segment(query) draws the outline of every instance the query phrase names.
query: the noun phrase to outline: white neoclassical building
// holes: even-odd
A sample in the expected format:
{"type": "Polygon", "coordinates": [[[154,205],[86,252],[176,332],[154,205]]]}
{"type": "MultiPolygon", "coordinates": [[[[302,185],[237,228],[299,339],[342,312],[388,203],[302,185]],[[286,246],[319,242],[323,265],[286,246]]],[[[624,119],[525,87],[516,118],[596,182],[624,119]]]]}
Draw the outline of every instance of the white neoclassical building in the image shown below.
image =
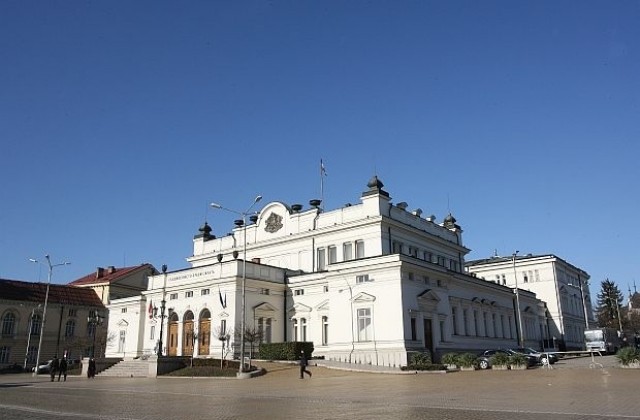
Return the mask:
{"type": "MultiPolygon", "coordinates": [[[[269,202],[245,225],[238,220],[231,234],[217,238],[206,222],[193,239],[193,255],[187,258],[191,268],[150,275],[147,290],[139,297],[115,300],[110,304],[109,333],[127,337],[126,345],[107,349],[107,355],[122,357],[155,353],[161,341],[163,354],[205,357],[239,357],[240,346],[233,332],[240,330],[242,311],[242,285],[246,283],[244,312],[246,328],[261,332],[263,342],[312,341],[315,347],[314,356],[350,362],[392,366],[406,365],[411,352],[430,351],[436,358],[444,352],[515,346],[519,335],[514,291],[511,287],[482,280],[464,272],[465,256],[470,250],[463,245],[462,230],[451,215],[438,222],[434,216],[424,217],[420,208],[410,209],[405,201],[394,204],[378,178],[373,177],[360,197],[360,202],[329,211],[322,210],[319,200],[311,200],[309,208],[277,202],[269,202]],[[160,315],[164,299],[165,319],[160,315]]],[[[527,344],[536,347],[548,336],[544,304],[531,292],[520,290],[520,303],[527,344]]],[[[246,352],[253,348],[247,343],[246,352]]]]}
{"type": "Polygon", "coordinates": [[[519,289],[529,290],[546,303],[549,319],[549,333],[554,342],[548,347],[556,347],[562,350],[584,349],[584,330],[598,325],[593,316],[589,283],[590,276],[583,270],[552,254],[542,255],[527,254],[504,257],[496,256],[486,259],[476,260],[467,262],[466,267],[467,271],[483,279],[512,287],[517,284],[519,289]]]}

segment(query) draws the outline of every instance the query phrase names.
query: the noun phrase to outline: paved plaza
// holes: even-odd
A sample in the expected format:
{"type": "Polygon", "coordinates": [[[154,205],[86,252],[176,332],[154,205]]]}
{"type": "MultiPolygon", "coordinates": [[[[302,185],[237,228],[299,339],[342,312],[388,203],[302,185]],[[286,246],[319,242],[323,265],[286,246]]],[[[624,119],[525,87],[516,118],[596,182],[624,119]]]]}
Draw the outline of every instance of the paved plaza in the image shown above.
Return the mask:
{"type": "Polygon", "coordinates": [[[94,378],[69,377],[67,382],[50,382],[44,375],[34,379],[31,375],[0,375],[0,420],[25,419],[221,419],[343,419],[524,419],[587,419],[640,418],[640,370],[618,368],[608,359],[601,359],[605,368],[591,369],[588,358],[571,361],[561,361],[552,369],[537,368],[524,371],[484,371],[448,373],[384,374],[331,369],[312,365],[313,378],[300,381],[296,365],[265,363],[268,373],[263,376],[245,380],[214,378],[94,378]]]}

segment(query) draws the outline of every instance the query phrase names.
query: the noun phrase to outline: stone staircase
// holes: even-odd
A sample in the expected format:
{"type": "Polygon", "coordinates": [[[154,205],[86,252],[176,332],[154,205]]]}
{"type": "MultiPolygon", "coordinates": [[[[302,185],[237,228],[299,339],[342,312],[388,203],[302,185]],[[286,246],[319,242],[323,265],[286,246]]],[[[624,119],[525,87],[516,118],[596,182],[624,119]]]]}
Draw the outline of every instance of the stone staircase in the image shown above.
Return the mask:
{"type": "Polygon", "coordinates": [[[116,364],[97,374],[96,376],[105,377],[149,377],[149,363],[147,360],[137,359],[133,360],[124,360],[116,364]]]}

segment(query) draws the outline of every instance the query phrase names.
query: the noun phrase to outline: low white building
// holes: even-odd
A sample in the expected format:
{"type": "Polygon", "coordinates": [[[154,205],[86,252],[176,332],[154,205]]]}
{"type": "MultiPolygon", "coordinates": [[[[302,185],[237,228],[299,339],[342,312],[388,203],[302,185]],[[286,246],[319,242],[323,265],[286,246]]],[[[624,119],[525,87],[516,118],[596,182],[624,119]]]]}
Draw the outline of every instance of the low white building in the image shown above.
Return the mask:
{"type": "Polygon", "coordinates": [[[487,259],[476,260],[467,262],[466,267],[467,271],[482,279],[511,287],[528,290],[535,293],[537,297],[546,303],[548,313],[550,333],[555,342],[547,346],[563,350],[584,349],[584,331],[588,326],[593,327],[597,324],[593,316],[589,286],[590,276],[583,270],[554,255],[533,255],[529,254],[504,257],[494,256],[487,259]]]}
{"type": "MultiPolygon", "coordinates": [[[[119,336],[123,325],[138,332],[134,319],[118,315],[116,304],[148,309],[138,317],[142,339],[120,349],[134,349],[137,354],[152,354],[161,346],[163,354],[208,357],[239,357],[239,338],[234,332],[240,331],[244,285],[246,329],[260,332],[262,342],[313,341],[314,355],[336,360],[391,366],[406,365],[411,352],[431,352],[436,358],[445,352],[516,346],[518,334],[514,290],[507,286],[484,281],[464,273],[465,255],[470,251],[463,245],[462,231],[451,214],[438,223],[433,216],[423,217],[421,209],[409,210],[406,202],[393,204],[378,177],[370,180],[358,203],[330,211],[322,211],[319,200],[311,200],[309,208],[277,202],[267,203],[247,226],[238,220],[232,234],[216,238],[207,222],[193,239],[194,253],[187,260],[193,267],[150,276],[148,286],[140,301],[112,301],[109,333],[119,336]]],[[[541,340],[548,339],[544,305],[533,293],[521,290],[520,300],[528,345],[539,347],[541,340]]],[[[123,357],[123,353],[114,348],[107,355],[123,357]]],[[[254,347],[247,342],[246,353],[254,347]]]]}

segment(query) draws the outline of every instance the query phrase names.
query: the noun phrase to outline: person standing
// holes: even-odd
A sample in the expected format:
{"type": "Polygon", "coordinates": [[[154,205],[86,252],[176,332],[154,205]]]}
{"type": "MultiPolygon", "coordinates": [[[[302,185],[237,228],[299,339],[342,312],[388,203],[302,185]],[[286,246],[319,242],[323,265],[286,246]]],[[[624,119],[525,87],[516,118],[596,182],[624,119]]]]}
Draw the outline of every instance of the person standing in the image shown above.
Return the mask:
{"type": "Polygon", "coordinates": [[[300,356],[299,367],[300,365],[300,379],[304,379],[304,375],[305,373],[309,375],[310,378],[313,374],[308,370],[306,369],[308,365],[308,361],[306,356],[304,350],[302,350],[300,356]]]}
{"type": "Polygon", "coordinates": [[[66,381],[67,377],[68,362],[67,361],[66,357],[63,357],[60,361],[59,365],[58,382],[60,381],[62,375],[63,377],[64,375],[64,381],[66,381]]]}
{"type": "Polygon", "coordinates": [[[58,370],[59,366],[59,361],[56,354],[52,360],[51,363],[50,368],[50,372],[51,382],[53,382],[55,378],[55,376],[58,370]]]}
{"type": "Polygon", "coordinates": [[[95,377],[96,369],[95,359],[94,358],[90,358],[88,366],[88,370],[87,372],[88,378],[93,378],[95,377]]]}

